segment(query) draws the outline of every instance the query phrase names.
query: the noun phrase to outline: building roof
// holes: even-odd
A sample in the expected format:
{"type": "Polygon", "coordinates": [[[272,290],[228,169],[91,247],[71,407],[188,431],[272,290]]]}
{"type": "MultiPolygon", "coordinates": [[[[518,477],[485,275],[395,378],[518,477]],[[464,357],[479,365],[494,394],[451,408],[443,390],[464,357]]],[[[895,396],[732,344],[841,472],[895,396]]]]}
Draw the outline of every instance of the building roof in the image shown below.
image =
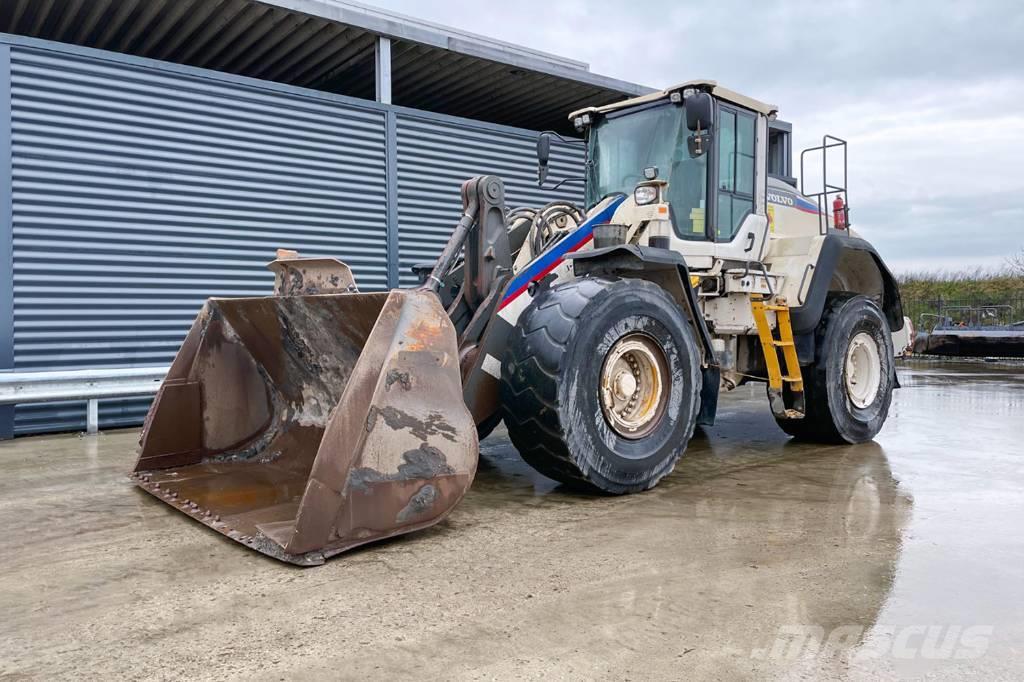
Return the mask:
{"type": "Polygon", "coordinates": [[[375,98],[374,51],[379,35],[392,39],[392,101],[398,105],[534,129],[569,130],[566,112],[583,107],[602,105],[651,92],[651,88],[591,73],[585,63],[355,3],[332,0],[6,0],[0,4],[0,31],[141,56],[368,99],[375,98]]]}

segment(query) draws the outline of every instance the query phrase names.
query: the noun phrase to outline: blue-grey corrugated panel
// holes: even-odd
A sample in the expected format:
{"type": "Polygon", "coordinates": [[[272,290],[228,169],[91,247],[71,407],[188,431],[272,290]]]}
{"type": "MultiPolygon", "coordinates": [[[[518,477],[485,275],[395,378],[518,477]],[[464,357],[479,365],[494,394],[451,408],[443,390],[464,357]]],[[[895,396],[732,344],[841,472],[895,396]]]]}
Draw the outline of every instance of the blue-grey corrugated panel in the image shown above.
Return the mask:
{"type": "MultiPolygon", "coordinates": [[[[387,280],[387,223],[385,126],[383,110],[215,78],[60,51],[12,46],[14,344],[16,368],[25,370],[168,364],[205,297],[268,294],[273,280],[265,266],[277,247],[295,248],[305,255],[342,255],[352,265],[362,288],[384,288],[387,280]]],[[[78,427],[85,416],[66,406],[18,406],[16,433],[78,427]]],[[[145,408],[145,400],[104,405],[104,426],[139,422],[145,408]]]]}
{"type": "MultiPolygon", "coordinates": [[[[536,133],[432,115],[420,116],[403,110],[397,117],[397,161],[400,274],[403,285],[413,284],[416,280],[409,270],[413,264],[434,260],[446,242],[461,213],[460,187],[463,181],[473,176],[487,174],[500,176],[505,181],[507,205],[511,208],[522,206],[538,207],[556,199],[565,199],[579,203],[583,201],[582,184],[566,184],[559,191],[541,190],[536,183],[536,133]]],[[[579,177],[583,174],[584,152],[580,145],[558,145],[553,149],[550,176],[552,180],[568,177],[579,177]]]]}

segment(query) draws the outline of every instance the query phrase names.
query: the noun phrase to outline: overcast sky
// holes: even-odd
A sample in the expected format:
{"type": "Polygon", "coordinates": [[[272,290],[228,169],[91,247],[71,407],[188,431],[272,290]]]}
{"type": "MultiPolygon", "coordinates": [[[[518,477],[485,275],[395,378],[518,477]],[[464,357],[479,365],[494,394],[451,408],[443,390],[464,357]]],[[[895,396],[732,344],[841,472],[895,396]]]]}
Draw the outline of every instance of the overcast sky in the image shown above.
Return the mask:
{"type": "Polygon", "coordinates": [[[897,270],[1000,266],[1007,255],[1024,247],[1024,1],[902,2],[814,1],[759,2],[643,0],[516,0],[505,2],[470,0],[367,0],[376,6],[587,62],[593,72],[660,88],[695,78],[710,78],[737,91],[780,106],[780,118],[794,123],[796,151],[811,145],[827,132],[849,140],[851,220],[897,270]]]}

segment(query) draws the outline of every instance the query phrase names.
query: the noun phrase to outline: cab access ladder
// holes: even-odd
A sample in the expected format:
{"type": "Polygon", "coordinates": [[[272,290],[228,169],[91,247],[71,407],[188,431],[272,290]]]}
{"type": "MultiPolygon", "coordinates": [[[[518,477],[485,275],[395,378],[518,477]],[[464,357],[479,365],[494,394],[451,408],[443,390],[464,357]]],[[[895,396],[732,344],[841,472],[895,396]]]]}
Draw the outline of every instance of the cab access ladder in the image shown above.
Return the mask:
{"type": "Polygon", "coordinates": [[[752,310],[765,358],[768,373],[770,406],[774,415],[780,419],[799,419],[805,416],[804,386],[793,334],[789,307],[782,296],[766,301],[763,296],[755,296],[752,300],[752,310]],[[768,311],[775,313],[778,338],[775,337],[767,316],[768,311]],[[787,408],[783,389],[784,385],[788,385],[791,398],[791,406],[787,408]],[[782,364],[779,358],[779,349],[782,350],[786,374],[782,373],[782,364]]]}

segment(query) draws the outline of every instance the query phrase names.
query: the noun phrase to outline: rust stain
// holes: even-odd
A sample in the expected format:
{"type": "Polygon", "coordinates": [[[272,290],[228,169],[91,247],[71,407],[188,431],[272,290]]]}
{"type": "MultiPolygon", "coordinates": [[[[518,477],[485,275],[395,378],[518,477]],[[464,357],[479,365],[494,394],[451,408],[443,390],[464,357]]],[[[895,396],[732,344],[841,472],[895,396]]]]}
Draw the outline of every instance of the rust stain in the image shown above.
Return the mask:
{"type": "Polygon", "coordinates": [[[405,344],[405,349],[411,351],[435,351],[439,348],[444,346],[444,327],[436,322],[424,320],[418,320],[409,326],[406,333],[408,340],[405,344]]]}

